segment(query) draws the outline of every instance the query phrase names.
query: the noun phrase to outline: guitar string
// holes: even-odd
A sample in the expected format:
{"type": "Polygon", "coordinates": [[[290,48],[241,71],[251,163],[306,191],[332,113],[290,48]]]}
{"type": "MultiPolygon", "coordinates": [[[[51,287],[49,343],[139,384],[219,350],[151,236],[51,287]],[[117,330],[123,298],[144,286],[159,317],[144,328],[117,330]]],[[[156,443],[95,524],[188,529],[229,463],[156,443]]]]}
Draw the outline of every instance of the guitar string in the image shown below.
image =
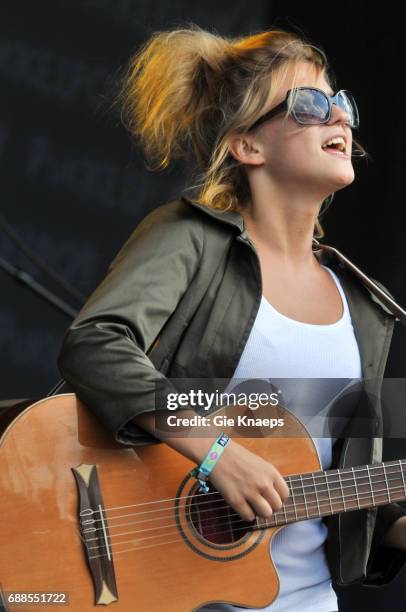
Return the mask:
{"type": "MultiPolygon", "coordinates": [[[[330,510],[327,514],[331,514],[331,507],[329,500],[320,500],[319,504],[307,504],[306,511],[307,516],[300,519],[299,520],[305,520],[313,518],[319,518],[320,509],[324,503],[330,505],[330,510]],[[309,515],[309,508],[311,511],[317,507],[317,513],[313,515],[309,515]]],[[[101,546],[91,547],[86,547],[89,549],[92,548],[105,548],[105,549],[115,553],[123,551],[113,551],[113,546],[119,546],[128,542],[134,542],[134,537],[130,540],[124,540],[120,542],[116,542],[110,544],[103,539],[103,543],[101,546]]],[[[148,539],[161,538],[167,536],[178,534],[177,530],[172,533],[168,533],[142,537],[139,541],[144,541],[148,539]]],[[[368,493],[364,495],[347,495],[343,498],[339,498],[348,501],[357,500],[358,504],[361,498],[369,497],[368,493]]],[[[220,532],[217,531],[210,535],[218,535],[230,533],[230,520],[229,522],[227,531],[220,532]]],[[[381,489],[380,491],[376,491],[376,493],[384,492],[385,496],[384,505],[388,502],[385,497],[389,497],[386,489],[381,489]]],[[[231,524],[241,522],[245,522],[235,512],[232,516],[237,516],[239,517],[236,521],[232,521],[231,524]]],[[[88,538],[84,540],[85,545],[87,546],[87,542],[91,542],[95,540],[101,540],[101,538],[88,538]]],[[[356,508],[346,509],[344,501],[344,508],[338,512],[357,510],[361,508],[356,508]]],[[[134,531],[132,532],[124,532],[116,535],[128,535],[132,533],[140,533],[140,531],[134,531]]],[[[261,527],[277,527],[283,525],[269,525],[267,520],[265,525],[261,527]]],[[[165,526],[171,528],[172,526],[177,527],[177,523],[172,523],[174,524],[165,526]]],[[[98,556],[107,556],[107,552],[103,554],[98,556]]],[[[283,509],[277,512],[284,514],[283,509]]],[[[207,539],[210,534],[203,536],[207,539]]],[[[298,520],[296,515],[294,522],[298,520]]],[[[138,550],[137,546],[132,550],[138,550]]],[[[338,513],[335,510],[332,514],[338,513]]],[[[400,489],[404,487],[396,487],[400,489]]],[[[243,527],[243,529],[247,529],[247,527],[243,527]]],[[[88,557],[92,559],[96,557],[88,557]]],[[[382,501],[380,498],[378,501],[382,501]]],[[[180,541],[184,541],[181,538],[180,541]]],[[[164,545],[166,542],[162,542],[164,545]]]]}
{"type": "MultiPolygon", "coordinates": [[[[294,512],[296,515],[297,508],[304,506],[306,510],[313,504],[313,501],[292,503],[292,499],[288,499],[285,503],[282,509],[277,511],[277,513],[283,513],[290,512],[292,507],[294,512]]],[[[120,532],[119,534],[109,535],[109,537],[117,537],[124,534],[133,533],[142,533],[148,531],[156,531],[168,527],[172,527],[172,523],[157,527],[149,527],[145,529],[137,530],[129,532],[120,532]]],[[[352,495],[352,493],[343,496],[339,495],[334,497],[329,496],[329,499],[318,500],[318,504],[326,502],[331,506],[336,501],[344,500],[352,495]],[[330,499],[332,503],[330,505],[330,499]]],[[[206,512],[222,510],[229,508],[233,510],[228,504],[224,503],[223,505],[212,509],[205,509],[206,512]]],[[[134,521],[123,524],[110,526],[110,522],[108,525],[110,533],[115,528],[138,523],[135,521],[134,521]]],[[[365,493],[356,495],[355,499],[360,499],[362,495],[369,497],[371,495],[367,492],[363,492],[365,493]]],[[[99,528],[90,528],[88,533],[95,533],[103,529],[99,528]]],[[[378,494],[385,491],[389,498],[390,496],[386,488],[375,491],[378,494]]],[[[394,489],[405,488],[400,485],[397,487],[392,487],[392,493],[394,489]]],[[[168,518],[173,516],[173,507],[168,516],[168,518]]],[[[187,507],[185,503],[183,506],[178,506],[179,510],[187,507]]],[[[167,517],[162,516],[157,519],[151,519],[154,520],[162,520],[167,517]]],[[[240,516],[234,512],[234,513],[229,516],[240,516]]],[[[192,510],[192,512],[196,510],[195,506],[192,510]]],[[[88,538],[88,542],[89,540],[98,538],[88,538]]],[[[225,500],[218,500],[223,502],[225,500]]],[[[339,488],[333,489],[338,490],[339,488]]]]}
{"type": "MultiPolygon", "coordinates": [[[[326,479],[329,475],[334,476],[338,474],[346,475],[367,470],[367,474],[378,469],[386,470],[387,467],[394,467],[398,468],[399,472],[403,474],[403,467],[406,463],[406,459],[399,459],[391,463],[390,461],[377,464],[369,464],[366,466],[350,468],[338,468],[341,471],[337,472],[337,468],[322,471],[321,472],[310,473],[312,475],[303,474],[303,476],[296,474],[286,476],[286,481],[288,478],[290,482],[304,482],[307,480],[314,480],[314,478],[322,478],[326,479]],[[398,465],[402,466],[400,470],[398,465]],[[295,477],[299,475],[299,479],[295,477]]],[[[163,502],[172,502],[177,500],[195,496],[191,496],[187,496],[171,498],[166,498],[128,505],[109,507],[101,510],[105,513],[114,510],[157,504],[163,502]]],[[[304,485],[308,487],[313,485],[304,485]]]]}
{"type": "MultiPolygon", "coordinates": [[[[161,521],[164,517],[163,512],[167,511],[171,514],[174,506],[172,505],[153,510],[139,513],[135,513],[110,517],[107,518],[110,531],[119,527],[131,524],[143,523],[157,520],[161,521]],[[143,514],[150,514],[152,513],[160,513],[160,516],[156,517],[137,520],[119,524],[112,524],[111,521],[115,519],[136,516],[143,514]]],[[[212,499],[196,503],[193,505],[199,509],[203,506],[215,503],[223,503],[223,507],[228,507],[223,498],[217,499],[212,499]]],[[[355,484],[336,487],[329,487],[322,493],[330,493],[338,490],[342,491],[345,489],[354,488],[355,484]]],[[[91,525],[106,520],[106,517],[99,519],[94,519],[82,521],[82,525],[91,525]]],[[[382,480],[375,480],[373,484],[396,482],[400,479],[396,478],[390,479],[386,478],[382,480]]],[[[293,503],[294,506],[299,505],[292,500],[296,493],[292,495],[290,490],[289,499],[284,503],[293,503]]],[[[346,482],[352,479],[334,480],[333,484],[346,482]]],[[[205,497],[210,494],[197,494],[194,496],[187,496],[195,499],[200,496],[205,497]]],[[[216,495],[220,495],[217,491],[210,493],[211,496],[216,495]]],[[[331,500],[343,498],[340,495],[332,498],[331,500]]],[[[299,491],[298,495],[305,496],[304,491],[299,491]]],[[[102,527],[96,527],[94,531],[102,530],[102,527]]],[[[179,504],[178,508],[186,507],[186,501],[183,506],[179,504]]],[[[314,494],[317,498],[318,491],[314,490],[314,494]]],[[[365,482],[359,486],[369,486],[365,482]]],[[[212,510],[222,509],[218,506],[212,510]]],[[[185,499],[180,497],[177,500],[185,499]]],[[[395,472],[390,473],[395,475],[395,472]]],[[[99,511],[95,511],[97,514],[99,511]]],[[[405,495],[406,497],[406,488],[405,495]]]]}
{"type": "MultiPolygon", "coordinates": [[[[229,523],[220,523],[217,525],[222,526],[226,525],[230,528],[223,531],[216,531],[212,533],[205,534],[201,534],[201,536],[207,539],[211,536],[227,534],[230,534],[230,531],[238,531],[241,529],[245,529],[249,531],[253,530],[254,525],[246,526],[236,529],[231,529],[231,526],[245,521],[240,520],[232,521],[229,523]]],[[[130,542],[134,542],[134,538],[126,540],[109,545],[109,550],[113,552],[113,546],[119,546],[130,542]]],[[[102,548],[106,548],[105,545],[97,545],[95,546],[87,546],[87,549],[90,550],[102,548]]],[[[147,536],[139,539],[141,541],[146,540],[158,537],[159,536],[147,536]]],[[[163,535],[178,535],[180,531],[175,531],[163,535]]]]}
{"type": "MultiPolygon", "coordinates": [[[[164,541],[160,540],[159,542],[152,544],[148,544],[145,546],[137,546],[123,550],[114,550],[113,546],[117,547],[128,542],[134,542],[134,539],[124,541],[106,545],[105,540],[102,546],[96,548],[104,548],[115,555],[154,547],[174,543],[185,543],[184,538],[178,538],[174,540],[164,541]]],[[[284,526],[289,523],[285,523],[284,525],[271,525],[257,526],[253,525],[247,528],[246,526],[239,528],[235,528],[235,532],[243,530],[248,531],[255,531],[271,527],[279,527],[284,526]]],[[[230,533],[230,529],[227,530],[204,535],[205,539],[211,535],[217,536],[230,533]]],[[[97,555],[89,556],[89,559],[108,557],[108,552],[97,555]]],[[[159,538],[163,536],[158,535],[154,536],[147,536],[140,539],[139,541],[145,541],[146,539],[159,538]]],[[[299,520],[305,520],[319,517],[318,512],[313,516],[307,516],[307,517],[299,520]]],[[[350,511],[358,509],[356,508],[351,508],[351,510],[341,510],[344,511],[350,511]]],[[[170,536],[173,533],[168,533],[164,535],[170,536]]],[[[352,499],[359,499],[358,495],[352,499]]],[[[387,494],[386,490],[384,488],[383,491],[387,494]]],[[[241,519],[235,522],[241,522],[241,519]]],[[[178,533],[176,530],[173,534],[178,533]]],[[[385,499],[385,501],[383,505],[387,503],[385,499]]]]}
{"type": "MultiPolygon", "coordinates": [[[[149,544],[145,546],[137,546],[131,549],[121,550],[122,551],[113,550],[113,546],[109,544],[109,549],[115,553],[113,554],[119,554],[123,552],[128,552],[131,550],[137,550],[141,548],[147,548],[156,546],[161,544],[164,545],[170,543],[181,542],[184,540],[180,538],[176,540],[165,541],[161,541],[155,544],[149,544]]],[[[254,525],[249,527],[235,528],[234,531],[247,530],[255,531],[259,529],[263,529],[264,527],[254,525]]],[[[215,533],[211,534],[206,534],[205,537],[210,537],[210,535],[230,534],[230,527],[229,525],[227,530],[220,532],[216,531],[215,533]]],[[[114,543],[114,546],[119,546],[128,542],[134,542],[134,538],[130,540],[126,540],[119,542],[114,543]]],[[[139,539],[141,542],[158,536],[148,536],[143,538],[139,539]]],[[[89,557],[92,558],[97,558],[103,556],[108,556],[105,554],[96,556],[89,557]]],[[[286,526],[284,525],[272,525],[275,527],[286,526]]],[[[178,534],[178,530],[172,533],[174,534],[178,534]]],[[[270,525],[266,525],[265,528],[271,527],[270,525]]],[[[173,535],[170,533],[169,533],[163,535],[173,535]]],[[[241,519],[235,522],[242,522],[241,519]]],[[[310,516],[309,518],[314,518],[310,516]]]]}
{"type": "MultiPolygon", "coordinates": [[[[303,492],[305,488],[310,488],[314,489],[316,494],[327,491],[332,484],[350,482],[354,483],[348,486],[355,486],[354,477],[350,478],[339,478],[334,480],[330,477],[339,475],[331,471],[328,485],[326,485],[327,476],[322,475],[300,479],[292,479],[289,475],[286,478],[287,483],[298,481],[312,480],[312,484],[295,487],[289,487],[294,495],[296,491],[303,492]],[[321,478],[325,481],[318,483],[313,483],[317,478],[321,478]],[[323,487],[322,491],[318,490],[318,487],[323,487]]],[[[106,516],[106,512],[117,509],[128,508],[150,505],[154,505],[159,503],[180,501],[195,498],[196,494],[191,495],[181,496],[173,498],[169,498],[125,506],[120,506],[103,509],[104,517],[110,521],[115,519],[159,512],[161,512],[162,508],[115,516],[106,516]]],[[[372,469],[365,475],[357,477],[357,485],[363,487],[365,483],[358,482],[362,477],[368,479],[368,486],[370,475],[372,469]]],[[[399,475],[400,477],[404,474],[403,470],[387,471],[385,468],[386,475],[399,475]]],[[[100,510],[86,509],[84,516],[88,516],[100,513],[100,510]]],[[[217,491],[207,493],[204,497],[206,498],[217,494],[217,491]]],[[[383,474],[371,474],[375,479],[373,482],[382,482],[382,480],[376,480],[376,477],[383,474]]],[[[345,475],[353,475],[352,469],[350,472],[344,472],[345,475]]],[[[198,503],[204,504],[210,503],[210,500],[198,503]]],[[[397,463],[389,467],[399,467],[397,463]]],[[[100,521],[103,519],[88,519],[95,521],[100,521]]],[[[168,508],[169,510],[172,506],[171,504],[168,508]]],[[[343,472],[338,473],[343,475],[343,472]]]]}
{"type": "MultiPolygon", "coordinates": [[[[215,527],[220,526],[225,526],[228,528],[220,532],[217,530],[211,533],[199,533],[203,538],[207,539],[211,536],[215,536],[227,534],[233,533],[244,529],[248,531],[253,531],[260,529],[264,529],[272,527],[284,526],[293,522],[297,522],[302,519],[296,519],[280,525],[270,525],[266,524],[261,526],[253,524],[251,525],[245,525],[240,528],[234,528],[231,526],[241,523],[247,523],[240,518],[239,519],[222,523],[216,523],[215,527]]],[[[109,550],[113,553],[113,546],[119,546],[130,542],[134,542],[134,538],[109,544],[109,550]]],[[[162,537],[159,535],[153,535],[151,536],[146,536],[139,538],[139,541],[143,541],[162,537]]],[[[105,543],[101,545],[91,546],[87,546],[87,550],[90,550],[102,548],[106,548],[105,543]]],[[[163,534],[165,536],[177,535],[180,532],[177,530],[175,531],[163,534]]],[[[304,517],[303,520],[307,520],[307,518],[316,518],[314,517],[304,517]]],[[[175,523],[168,527],[176,527],[175,523]]],[[[127,535],[126,533],[121,535],[127,535]]]]}
{"type": "MultiPolygon", "coordinates": [[[[227,519],[225,523],[216,521],[214,525],[215,531],[211,533],[200,532],[202,536],[206,539],[212,536],[217,536],[217,535],[234,533],[237,529],[232,526],[242,523],[250,523],[240,518],[234,520],[230,520],[230,516],[239,516],[235,514],[229,516],[225,515],[221,515],[215,518],[227,519]],[[226,527],[226,530],[222,531],[218,531],[217,527],[222,527],[226,527]]],[[[106,548],[104,539],[100,538],[90,538],[84,542],[88,550],[106,548]],[[104,544],[98,545],[87,546],[87,542],[91,541],[102,541],[104,544]]],[[[319,515],[314,515],[312,516],[306,516],[299,520],[296,515],[293,521],[288,519],[283,523],[272,525],[267,524],[262,525],[262,528],[284,526],[290,523],[317,517],[319,515]]],[[[138,539],[140,541],[144,541],[178,534],[178,530],[170,532],[166,532],[163,534],[144,536],[138,539]]],[[[134,542],[134,538],[111,543],[108,547],[110,551],[113,551],[113,546],[120,546],[129,542],[134,542]]],[[[142,531],[135,531],[131,532],[124,532],[117,535],[129,535],[133,533],[142,533],[142,531]]],[[[176,527],[176,522],[171,525],[166,525],[165,528],[169,528],[176,527]]],[[[242,529],[250,530],[253,525],[248,526],[246,524],[242,529]]],[[[199,520],[199,529],[201,529],[201,520],[199,520]]],[[[207,529],[212,526],[206,525],[207,529]]],[[[353,508],[354,510],[358,508],[353,508]]]]}

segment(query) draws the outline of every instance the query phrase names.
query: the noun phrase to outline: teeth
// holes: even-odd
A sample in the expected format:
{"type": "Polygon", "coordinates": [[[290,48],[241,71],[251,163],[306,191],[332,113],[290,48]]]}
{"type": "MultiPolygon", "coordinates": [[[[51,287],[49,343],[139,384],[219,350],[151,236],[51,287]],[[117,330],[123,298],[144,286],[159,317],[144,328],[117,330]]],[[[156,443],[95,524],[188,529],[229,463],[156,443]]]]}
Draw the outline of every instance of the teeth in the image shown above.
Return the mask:
{"type": "Polygon", "coordinates": [[[346,148],[345,141],[342,137],[334,137],[329,140],[324,144],[322,146],[323,149],[327,148],[329,144],[334,144],[336,143],[341,145],[339,148],[342,152],[345,151],[345,146],[346,148]]]}

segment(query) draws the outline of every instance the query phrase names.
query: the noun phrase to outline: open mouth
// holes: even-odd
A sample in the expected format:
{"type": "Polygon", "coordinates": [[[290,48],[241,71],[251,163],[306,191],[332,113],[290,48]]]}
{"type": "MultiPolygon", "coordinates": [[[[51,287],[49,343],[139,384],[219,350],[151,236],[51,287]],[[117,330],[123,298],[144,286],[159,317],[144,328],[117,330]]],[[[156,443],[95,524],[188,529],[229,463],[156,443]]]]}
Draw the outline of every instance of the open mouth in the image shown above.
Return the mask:
{"type": "Polygon", "coordinates": [[[332,147],[327,147],[322,150],[328,154],[338,156],[346,159],[350,158],[350,155],[346,154],[345,151],[341,151],[332,147]]]}
{"type": "Polygon", "coordinates": [[[337,137],[334,137],[322,145],[322,150],[329,154],[331,154],[345,158],[351,157],[346,153],[346,142],[344,138],[340,136],[337,137]]]}

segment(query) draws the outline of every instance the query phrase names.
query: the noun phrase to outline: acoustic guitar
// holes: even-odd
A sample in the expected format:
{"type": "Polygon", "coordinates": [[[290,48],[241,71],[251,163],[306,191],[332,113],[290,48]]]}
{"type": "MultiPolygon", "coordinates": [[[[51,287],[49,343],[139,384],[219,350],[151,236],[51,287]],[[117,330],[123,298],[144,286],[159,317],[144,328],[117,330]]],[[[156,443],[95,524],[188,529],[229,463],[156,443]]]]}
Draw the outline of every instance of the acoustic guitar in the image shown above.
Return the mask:
{"type": "MultiPolygon", "coordinates": [[[[303,425],[291,412],[279,405],[272,407],[275,416],[284,418],[284,436],[279,436],[271,430],[263,437],[240,437],[237,442],[275,465],[287,482],[290,494],[282,509],[274,513],[269,521],[260,518],[248,523],[243,521],[212,487],[208,493],[199,493],[197,480],[190,473],[195,464],[163,443],[136,447],[117,444],[75,394],[70,393],[39,400],[25,408],[9,423],[0,440],[0,583],[5,610],[43,610],[45,601],[82,612],[94,610],[101,605],[111,605],[113,610],[128,612],[191,612],[210,602],[225,602],[244,607],[266,607],[278,596],[279,579],[270,554],[270,542],[277,531],[289,523],[375,506],[406,499],[405,459],[355,467],[322,471],[314,442],[303,425]]],[[[222,408],[230,416],[244,414],[244,406],[222,408]]]]}

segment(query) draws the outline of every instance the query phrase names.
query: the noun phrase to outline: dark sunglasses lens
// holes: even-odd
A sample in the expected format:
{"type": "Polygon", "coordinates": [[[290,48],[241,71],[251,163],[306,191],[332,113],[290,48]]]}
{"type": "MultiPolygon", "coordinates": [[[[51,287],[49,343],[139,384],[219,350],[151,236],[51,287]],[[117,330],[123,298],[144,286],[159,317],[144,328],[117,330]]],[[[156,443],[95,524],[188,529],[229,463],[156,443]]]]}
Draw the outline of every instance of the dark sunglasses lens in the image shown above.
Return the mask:
{"type": "Polygon", "coordinates": [[[351,127],[356,128],[359,126],[359,119],[358,110],[354,99],[351,93],[344,90],[338,93],[338,103],[341,108],[347,113],[349,118],[348,122],[351,127]]]}
{"type": "MultiPolygon", "coordinates": [[[[311,88],[298,89],[294,97],[293,112],[294,116],[298,122],[306,125],[319,124],[327,121],[329,107],[328,100],[322,92],[311,88]]],[[[350,92],[343,90],[339,92],[338,99],[339,106],[347,113],[349,118],[348,122],[351,127],[358,127],[359,123],[358,111],[353,97],[350,92]]]]}
{"type": "Polygon", "coordinates": [[[328,102],[326,97],[319,91],[312,89],[298,89],[294,97],[293,114],[298,122],[306,125],[317,124],[327,120],[328,112],[328,102]]]}

